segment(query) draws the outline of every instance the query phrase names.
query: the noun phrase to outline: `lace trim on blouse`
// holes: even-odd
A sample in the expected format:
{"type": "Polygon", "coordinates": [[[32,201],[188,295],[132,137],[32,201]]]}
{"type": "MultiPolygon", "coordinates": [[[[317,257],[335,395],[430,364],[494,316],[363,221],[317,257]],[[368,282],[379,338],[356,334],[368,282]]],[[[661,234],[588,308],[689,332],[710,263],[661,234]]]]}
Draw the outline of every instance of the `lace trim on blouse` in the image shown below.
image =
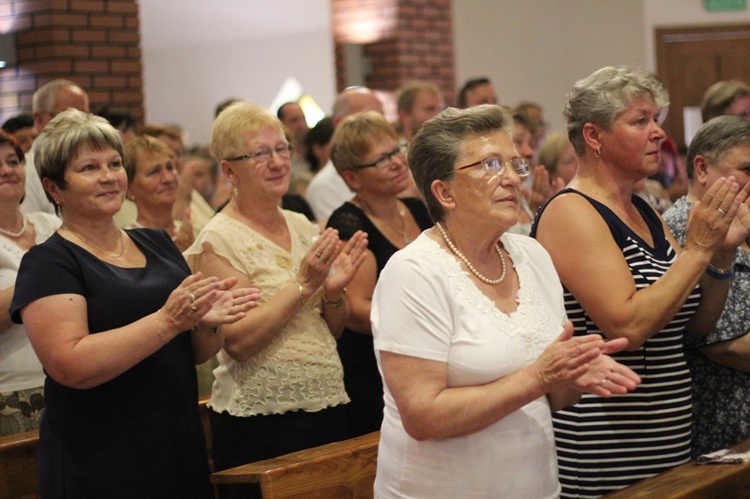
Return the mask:
{"type": "Polygon", "coordinates": [[[447,275],[467,302],[484,316],[490,319],[493,329],[507,336],[520,338],[524,346],[524,364],[528,365],[534,362],[549,344],[549,338],[538,332],[547,330],[551,327],[548,314],[539,300],[533,298],[540,295],[535,274],[529,263],[528,255],[520,249],[511,236],[504,235],[500,238],[511,259],[512,264],[518,274],[519,288],[516,300],[518,306],[516,310],[507,314],[498,309],[493,301],[478,289],[470,277],[470,273],[462,268],[460,262],[447,251],[439,247],[438,243],[427,237],[421,239],[437,246],[441,251],[431,253],[436,254],[447,275]]]}

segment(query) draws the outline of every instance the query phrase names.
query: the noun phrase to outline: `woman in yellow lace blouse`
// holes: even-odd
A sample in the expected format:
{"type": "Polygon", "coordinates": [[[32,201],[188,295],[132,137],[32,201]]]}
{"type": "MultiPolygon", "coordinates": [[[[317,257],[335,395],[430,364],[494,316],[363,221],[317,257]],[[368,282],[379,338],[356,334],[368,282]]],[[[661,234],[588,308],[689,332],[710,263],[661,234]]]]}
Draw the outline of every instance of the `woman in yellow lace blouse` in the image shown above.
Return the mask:
{"type": "MultiPolygon", "coordinates": [[[[343,369],[336,351],[336,339],[341,333],[349,314],[344,291],[364,259],[367,238],[361,231],[344,244],[332,228],[320,234],[318,227],[301,215],[280,209],[279,204],[289,185],[291,146],[287,143],[281,123],[270,112],[246,102],[238,102],[225,109],[216,119],[212,129],[211,152],[220,163],[223,173],[236,188],[236,194],[226,207],[209,222],[185,254],[195,269],[220,277],[237,276],[241,283],[251,283],[262,291],[259,306],[231,327],[222,327],[226,341],[220,354],[210,404],[215,469],[220,470],[345,438],[346,423],[342,405],[350,401],[343,386],[343,369]]],[[[222,498],[259,494],[259,489],[245,490],[234,487],[219,492],[222,498]]]]}

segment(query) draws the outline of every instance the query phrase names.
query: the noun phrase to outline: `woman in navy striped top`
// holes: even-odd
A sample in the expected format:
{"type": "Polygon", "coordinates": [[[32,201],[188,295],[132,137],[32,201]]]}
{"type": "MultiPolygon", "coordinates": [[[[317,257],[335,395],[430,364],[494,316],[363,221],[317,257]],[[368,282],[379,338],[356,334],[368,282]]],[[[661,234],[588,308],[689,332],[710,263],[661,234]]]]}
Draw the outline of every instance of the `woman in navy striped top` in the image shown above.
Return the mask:
{"type": "Polygon", "coordinates": [[[554,421],[563,497],[598,497],[689,461],[691,434],[691,379],[683,356],[683,333],[704,334],[711,330],[726,300],[733,250],[748,233],[741,223],[746,217],[746,205],[730,231],[730,226],[747,195],[732,177],[717,181],[697,206],[690,225],[684,250],[680,247],[655,211],[633,193],[633,183],[658,171],[659,148],[666,135],[660,126],[669,99],[663,85],[655,76],[637,69],[607,67],[576,83],[565,107],[569,135],[579,157],[579,171],[569,185],[539,210],[532,233],[550,254],[565,289],[565,307],[578,335],[598,333],[610,338],[627,337],[629,348],[613,357],[640,374],[643,384],[630,394],[609,399],[584,394],[579,403],[556,413],[554,421]]]}

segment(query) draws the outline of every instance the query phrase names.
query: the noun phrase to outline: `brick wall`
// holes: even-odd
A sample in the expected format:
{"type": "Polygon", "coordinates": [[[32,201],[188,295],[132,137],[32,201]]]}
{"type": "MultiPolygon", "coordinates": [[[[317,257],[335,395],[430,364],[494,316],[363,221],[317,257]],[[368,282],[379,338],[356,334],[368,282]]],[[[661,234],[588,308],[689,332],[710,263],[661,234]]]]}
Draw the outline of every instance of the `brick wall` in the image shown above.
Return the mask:
{"type": "Polygon", "coordinates": [[[92,112],[105,104],[129,110],[137,122],[141,122],[144,115],[138,5],[136,0],[0,0],[0,31],[16,33],[17,63],[0,70],[0,123],[19,112],[30,112],[32,95],[36,88],[55,78],[65,78],[76,82],[88,93],[92,112]]]}
{"type": "Polygon", "coordinates": [[[430,80],[437,84],[443,92],[447,104],[453,104],[455,97],[455,84],[451,0],[332,0],[333,29],[336,55],[337,84],[339,92],[345,86],[343,48],[344,43],[362,43],[364,54],[369,58],[372,70],[365,84],[374,89],[392,91],[411,79],[430,80]]]}

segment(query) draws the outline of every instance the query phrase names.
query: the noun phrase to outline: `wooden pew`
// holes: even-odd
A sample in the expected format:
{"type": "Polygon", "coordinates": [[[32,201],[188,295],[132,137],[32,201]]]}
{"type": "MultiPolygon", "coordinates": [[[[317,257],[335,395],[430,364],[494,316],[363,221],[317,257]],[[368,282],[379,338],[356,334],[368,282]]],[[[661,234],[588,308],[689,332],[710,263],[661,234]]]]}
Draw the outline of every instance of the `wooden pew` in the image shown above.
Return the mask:
{"type": "MultiPolygon", "coordinates": [[[[38,489],[37,478],[38,452],[38,430],[4,437],[0,437],[0,499],[4,499],[24,497],[36,497],[38,489]]],[[[199,408],[201,420],[206,438],[206,444],[211,465],[211,435],[206,404],[210,397],[206,396],[199,400],[199,408]]]]}
{"type": "Polygon", "coordinates": [[[263,499],[340,498],[367,499],[373,498],[373,487],[376,469],[377,455],[380,432],[374,432],[366,435],[305,450],[213,473],[211,479],[215,485],[223,485],[247,483],[260,483],[263,499]]]}
{"type": "Polygon", "coordinates": [[[0,498],[36,497],[37,489],[38,439],[38,429],[27,432],[8,436],[0,437],[0,498]]]}
{"type": "MultiPolygon", "coordinates": [[[[750,463],[736,464],[721,464],[699,465],[691,462],[637,483],[620,491],[604,496],[608,499],[656,498],[663,499],[689,499],[745,498],[750,497],[750,463]]],[[[750,439],[732,448],[742,452],[750,452],[750,439]]]]}

